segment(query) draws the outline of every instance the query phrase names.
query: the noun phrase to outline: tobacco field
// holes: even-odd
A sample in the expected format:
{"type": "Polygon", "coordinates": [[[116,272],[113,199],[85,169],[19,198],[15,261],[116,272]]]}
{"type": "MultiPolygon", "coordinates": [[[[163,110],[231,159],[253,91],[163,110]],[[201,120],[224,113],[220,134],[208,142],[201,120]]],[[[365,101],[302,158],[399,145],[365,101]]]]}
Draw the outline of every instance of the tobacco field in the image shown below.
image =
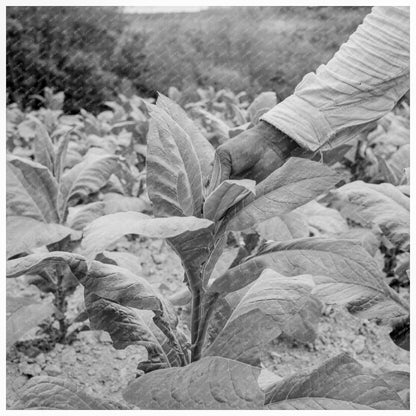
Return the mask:
{"type": "Polygon", "coordinates": [[[220,180],[222,170],[214,152],[217,146],[258,123],[261,115],[277,103],[274,92],[263,92],[251,101],[246,94],[211,87],[198,89],[199,101],[185,103],[180,90],[171,87],[167,96],[159,94],[157,100],[120,94],[116,100],[103,103],[107,109],[95,115],[82,109],[78,114],[63,113],[65,94],[45,88],[39,109],[22,112],[16,104],[7,105],[7,405],[8,409],[316,409],[410,409],[409,377],[410,321],[409,297],[410,267],[409,205],[410,195],[409,105],[404,101],[355,140],[309,159],[292,157],[260,183],[245,179],[220,180]]]}

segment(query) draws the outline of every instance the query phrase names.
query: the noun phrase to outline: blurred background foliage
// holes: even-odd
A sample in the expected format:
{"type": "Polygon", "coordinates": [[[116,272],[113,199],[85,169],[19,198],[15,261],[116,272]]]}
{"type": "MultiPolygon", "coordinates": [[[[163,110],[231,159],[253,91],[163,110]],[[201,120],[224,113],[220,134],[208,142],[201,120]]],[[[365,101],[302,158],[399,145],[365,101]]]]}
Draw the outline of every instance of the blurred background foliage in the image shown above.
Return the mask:
{"type": "Polygon", "coordinates": [[[76,113],[82,108],[95,113],[102,110],[103,101],[114,99],[119,92],[127,95],[155,96],[156,90],[166,93],[171,85],[181,90],[184,103],[198,99],[197,88],[213,86],[217,89],[227,88],[235,92],[246,91],[251,99],[264,90],[274,90],[280,100],[290,95],[303,76],[329,60],[343,42],[347,40],[369,11],[370,7],[233,7],[211,8],[194,13],[168,13],[146,14],[126,13],[122,7],[7,7],[7,83],[8,103],[14,102],[27,109],[36,109],[42,104],[38,96],[42,95],[45,87],[65,93],[64,112],[76,113]]]}

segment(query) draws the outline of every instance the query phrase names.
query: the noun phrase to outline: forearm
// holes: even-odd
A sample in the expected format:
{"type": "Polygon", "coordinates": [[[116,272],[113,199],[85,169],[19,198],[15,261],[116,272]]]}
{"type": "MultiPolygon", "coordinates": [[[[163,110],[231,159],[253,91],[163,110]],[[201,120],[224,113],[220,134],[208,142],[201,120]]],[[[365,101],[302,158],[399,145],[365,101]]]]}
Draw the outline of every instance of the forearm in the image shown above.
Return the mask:
{"type": "Polygon", "coordinates": [[[316,72],[306,75],[293,94],[264,115],[262,119],[288,135],[304,148],[312,151],[328,149],[351,139],[370,123],[380,118],[394,107],[397,102],[409,89],[409,7],[375,7],[370,15],[365,18],[364,22],[326,65],[321,65],[316,72]]]}

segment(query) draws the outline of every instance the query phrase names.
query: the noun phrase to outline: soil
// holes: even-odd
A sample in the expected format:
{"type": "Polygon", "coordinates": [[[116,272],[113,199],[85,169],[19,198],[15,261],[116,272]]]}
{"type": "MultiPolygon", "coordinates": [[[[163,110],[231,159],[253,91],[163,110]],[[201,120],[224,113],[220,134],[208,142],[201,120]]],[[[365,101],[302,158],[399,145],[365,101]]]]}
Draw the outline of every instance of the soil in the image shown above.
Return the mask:
{"type": "MultiPolygon", "coordinates": [[[[34,376],[47,375],[64,378],[76,384],[87,393],[96,397],[109,398],[123,403],[122,392],[129,382],[135,378],[137,363],[147,358],[146,350],[140,346],[130,346],[124,350],[115,350],[107,333],[100,331],[81,330],[83,324],[73,324],[72,329],[76,335],[70,345],[55,344],[41,351],[34,347],[37,335],[35,330],[25,336],[26,342],[34,348],[25,349],[13,347],[9,352],[7,359],[7,408],[12,408],[18,401],[19,395],[27,381],[34,376]]],[[[313,344],[303,345],[281,337],[271,342],[262,362],[266,368],[282,378],[300,371],[313,368],[323,361],[341,352],[348,352],[357,360],[375,373],[396,370],[409,371],[409,353],[396,346],[389,338],[387,328],[379,326],[372,322],[355,318],[342,309],[327,307],[321,319],[317,338],[313,344]]],[[[134,253],[139,257],[142,265],[141,275],[168,297],[179,291],[183,286],[183,272],[180,261],[167,244],[158,240],[137,239],[126,241],[117,244],[117,249],[134,253]]],[[[23,277],[16,279],[7,279],[7,290],[9,294],[23,296],[43,296],[36,287],[26,285],[23,277]]],[[[69,299],[69,316],[76,316],[83,308],[83,291],[80,285],[69,299]]],[[[186,307],[181,311],[186,314],[186,307]]]]}

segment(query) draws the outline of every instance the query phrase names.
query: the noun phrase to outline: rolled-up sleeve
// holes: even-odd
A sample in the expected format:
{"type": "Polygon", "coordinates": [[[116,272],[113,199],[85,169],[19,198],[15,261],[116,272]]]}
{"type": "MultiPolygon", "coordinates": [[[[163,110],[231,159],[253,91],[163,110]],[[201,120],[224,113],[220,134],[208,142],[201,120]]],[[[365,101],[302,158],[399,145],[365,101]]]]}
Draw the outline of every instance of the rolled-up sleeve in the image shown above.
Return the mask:
{"type": "Polygon", "coordinates": [[[325,150],[346,142],[354,137],[370,123],[380,118],[392,109],[400,98],[409,90],[410,18],[410,7],[374,7],[369,15],[328,63],[319,67],[316,72],[307,74],[298,86],[293,94],[263,115],[262,119],[287,134],[301,146],[311,151],[325,150]]]}

